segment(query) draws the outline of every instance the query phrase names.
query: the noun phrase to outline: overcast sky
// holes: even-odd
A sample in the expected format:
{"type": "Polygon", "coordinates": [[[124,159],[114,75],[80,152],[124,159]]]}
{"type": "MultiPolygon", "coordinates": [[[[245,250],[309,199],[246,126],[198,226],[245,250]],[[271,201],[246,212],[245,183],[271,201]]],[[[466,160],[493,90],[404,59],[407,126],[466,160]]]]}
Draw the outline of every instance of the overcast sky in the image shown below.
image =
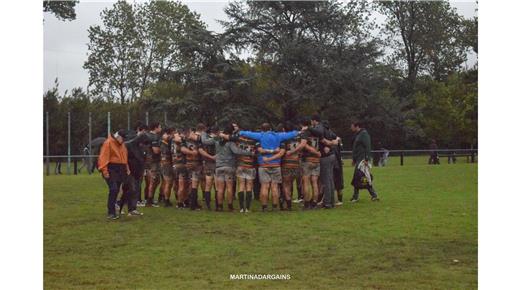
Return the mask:
{"type": "MultiPolygon", "coordinates": [[[[44,92],[54,86],[54,80],[58,78],[60,85],[60,92],[62,93],[66,90],[70,90],[75,87],[81,87],[86,88],[88,81],[88,72],[82,68],[83,64],[87,57],[88,29],[91,25],[101,24],[100,13],[102,10],[113,5],[113,2],[97,2],[81,1],[76,6],[76,19],[72,21],[60,21],[49,13],[44,13],[44,20],[43,24],[44,34],[44,92]]],[[[221,32],[222,28],[216,20],[226,19],[226,14],[222,11],[229,1],[216,1],[212,2],[206,1],[183,1],[192,10],[201,15],[201,19],[208,25],[208,29],[217,32],[221,32]]],[[[458,11],[462,15],[467,18],[475,16],[476,3],[473,1],[457,1],[451,3],[458,11]]],[[[473,58],[468,62],[474,62],[473,58]]]]}

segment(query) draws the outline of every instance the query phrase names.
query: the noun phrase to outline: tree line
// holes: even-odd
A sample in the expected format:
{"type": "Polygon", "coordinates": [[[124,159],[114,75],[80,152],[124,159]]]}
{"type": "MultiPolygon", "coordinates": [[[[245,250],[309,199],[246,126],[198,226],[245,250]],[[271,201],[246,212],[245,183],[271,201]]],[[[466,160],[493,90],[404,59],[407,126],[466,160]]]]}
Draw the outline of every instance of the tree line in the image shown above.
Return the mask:
{"type": "Polygon", "coordinates": [[[85,144],[86,114],[93,112],[94,136],[106,135],[106,112],[111,111],[113,126],[126,128],[128,111],[132,120],[144,119],[144,113],[149,112],[151,119],[162,121],[164,112],[168,112],[169,126],[192,126],[199,122],[220,125],[232,120],[238,120],[242,126],[254,129],[260,122],[267,121],[274,123],[297,120],[301,116],[319,113],[344,140],[346,147],[350,147],[350,119],[362,120],[373,136],[374,147],[401,149],[423,148],[434,138],[441,147],[471,148],[477,146],[477,65],[464,67],[469,54],[478,55],[477,18],[465,19],[446,1],[378,1],[374,2],[354,1],[346,3],[333,1],[239,1],[229,3],[224,10],[228,18],[219,21],[223,28],[222,34],[209,31],[199,15],[180,2],[155,1],[131,4],[121,0],[101,13],[102,24],[89,27],[88,57],[83,66],[89,73],[88,88],[75,88],[61,96],[56,87],[44,93],[44,108],[51,116],[50,136],[52,136],[51,152],[63,154],[67,139],[66,112],[71,111],[78,122],[73,122],[73,150],[85,144]]]}

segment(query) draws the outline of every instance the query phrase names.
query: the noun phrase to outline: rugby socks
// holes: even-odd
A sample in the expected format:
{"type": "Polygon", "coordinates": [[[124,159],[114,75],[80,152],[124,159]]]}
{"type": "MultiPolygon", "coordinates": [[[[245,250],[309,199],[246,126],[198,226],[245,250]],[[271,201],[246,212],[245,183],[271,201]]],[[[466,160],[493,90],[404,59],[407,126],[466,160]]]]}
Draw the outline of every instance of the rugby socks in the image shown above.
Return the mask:
{"type": "Polygon", "coordinates": [[[211,209],[211,204],[210,206],[211,200],[211,195],[209,191],[205,192],[204,193],[204,197],[206,205],[206,206],[208,210],[211,209]]]}
{"type": "Polygon", "coordinates": [[[190,206],[191,210],[195,210],[197,207],[197,189],[192,188],[191,190],[190,197],[190,206]]]}
{"type": "Polygon", "coordinates": [[[250,208],[253,195],[253,192],[251,191],[247,191],[246,194],[246,207],[249,211],[250,208]]]}
{"type": "Polygon", "coordinates": [[[343,202],[343,194],[338,194],[338,200],[339,202],[343,202]]]}
{"type": "Polygon", "coordinates": [[[286,200],[287,205],[287,209],[290,210],[292,210],[292,199],[287,199],[289,200],[286,200]]]}
{"type": "Polygon", "coordinates": [[[278,208],[278,205],[276,204],[272,204],[272,209],[273,211],[278,208]]]}
{"type": "Polygon", "coordinates": [[[304,195],[302,186],[300,185],[297,186],[298,195],[298,199],[304,199],[304,195]]]}
{"type": "Polygon", "coordinates": [[[233,211],[234,210],[233,205],[232,203],[228,203],[228,209],[229,211],[233,211]]]}
{"type": "Polygon", "coordinates": [[[239,202],[241,211],[243,208],[244,210],[244,192],[242,191],[240,192],[238,192],[239,202]]]}
{"type": "Polygon", "coordinates": [[[309,209],[310,207],[310,202],[308,201],[304,201],[304,209],[309,209]]]}
{"type": "Polygon", "coordinates": [[[284,210],[284,205],[285,199],[282,195],[282,193],[279,198],[279,203],[281,211],[282,210],[284,210]]]}
{"type": "Polygon", "coordinates": [[[262,211],[265,212],[267,208],[267,205],[262,205],[262,211]]]}

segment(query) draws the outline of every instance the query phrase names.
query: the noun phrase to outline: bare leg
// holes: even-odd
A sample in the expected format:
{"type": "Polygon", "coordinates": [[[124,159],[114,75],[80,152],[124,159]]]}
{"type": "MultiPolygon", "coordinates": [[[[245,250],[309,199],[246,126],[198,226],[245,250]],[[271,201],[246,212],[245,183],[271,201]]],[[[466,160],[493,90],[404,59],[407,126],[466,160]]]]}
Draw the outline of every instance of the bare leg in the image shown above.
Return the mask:
{"type": "Polygon", "coordinates": [[[273,207],[273,208],[277,208],[279,203],[280,192],[279,191],[279,184],[271,182],[272,201],[273,207]]]}
{"type": "Polygon", "coordinates": [[[313,195],[312,193],[312,195],[314,203],[317,203],[319,194],[319,187],[318,182],[319,176],[311,176],[312,188],[313,195]]]}
{"type": "Polygon", "coordinates": [[[233,198],[234,194],[233,187],[235,181],[233,180],[229,180],[227,181],[226,182],[226,199],[228,204],[228,208],[229,210],[233,210],[233,205],[232,207],[233,202],[233,198]]]}
{"type": "Polygon", "coordinates": [[[260,199],[262,206],[263,211],[267,206],[268,200],[268,196],[270,183],[268,182],[266,183],[261,183],[260,195],[260,199]]]}
{"type": "Polygon", "coordinates": [[[178,206],[183,206],[183,204],[185,200],[185,192],[186,182],[184,178],[179,178],[178,181],[177,196],[178,194],[177,201],[178,206]]]}
{"type": "Polygon", "coordinates": [[[223,204],[225,185],[225,181],[222,181],[217,179],[216,183],[217,193],[217,206],[219,207],[223,204]]]}

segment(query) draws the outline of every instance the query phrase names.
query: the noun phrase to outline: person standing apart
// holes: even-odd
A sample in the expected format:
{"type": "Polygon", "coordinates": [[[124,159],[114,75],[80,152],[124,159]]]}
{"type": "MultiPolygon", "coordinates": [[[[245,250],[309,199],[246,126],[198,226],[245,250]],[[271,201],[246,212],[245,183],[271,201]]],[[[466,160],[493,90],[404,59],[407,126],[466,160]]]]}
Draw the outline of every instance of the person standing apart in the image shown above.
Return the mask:
{"type": "MultiPolygon", "coordinates": [[[[362,127],[362,123],[358,121],[354,121],[351,125],[351,129],[355,134],[353,142],[353,147],[352,152],[353,156],[352,165],[355,166],[353,178],[351,183],[354,188],[354,192],[352,197],[350,201],[354,203],[359,201],[359,189],[361,189],[358,180],[361,173],[358,169],[359,165],[363,162],[367,167],[371,158],[371,139],[366,129],[362,127]]],[[[379,198],[370,181],[365,187],[369,192],[371,196],[371,201],[379,201],[379,198]]]]}
{"type": "Polygon", "coordinates": [[[435,139],[432,139],[429,147],[430,151],[430,157],[428,163],[429,164],[440,164],[439,158],[438,155],[438,147],[435,139]]]}
{"type": "Polygon", "coordinates": [[[117,196],[122,185],[127,182],[130,171],[128,164],[128,153],[126,147],[123,143],[127,133],[123,130],[120,130],[115,133],[109,135],[106,141],[102,145],[98,159],[98,167],[109,188],[107,204],[108,214],[107,218],[113,220],[120,218],[116,213],[116,206],[117,196]]]}

